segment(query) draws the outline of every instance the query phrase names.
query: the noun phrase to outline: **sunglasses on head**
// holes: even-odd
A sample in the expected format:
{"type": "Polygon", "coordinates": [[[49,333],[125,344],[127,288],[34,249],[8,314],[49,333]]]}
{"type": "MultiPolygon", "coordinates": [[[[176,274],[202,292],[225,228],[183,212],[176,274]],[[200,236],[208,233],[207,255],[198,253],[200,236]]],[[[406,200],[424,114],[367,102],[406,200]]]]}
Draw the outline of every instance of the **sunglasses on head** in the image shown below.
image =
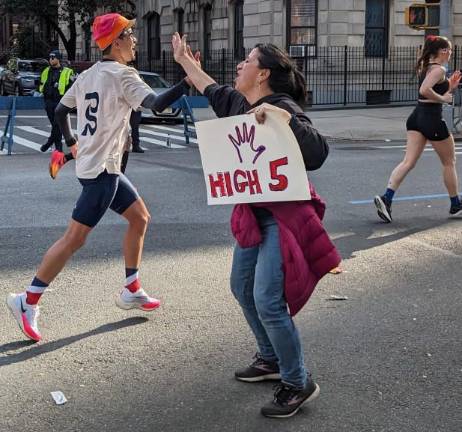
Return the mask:
{"type": "Polygon", "coordinates": [[[49,58],[51,59],[53,59],[58,58],[54,55],[50,55],[49,58]]]}

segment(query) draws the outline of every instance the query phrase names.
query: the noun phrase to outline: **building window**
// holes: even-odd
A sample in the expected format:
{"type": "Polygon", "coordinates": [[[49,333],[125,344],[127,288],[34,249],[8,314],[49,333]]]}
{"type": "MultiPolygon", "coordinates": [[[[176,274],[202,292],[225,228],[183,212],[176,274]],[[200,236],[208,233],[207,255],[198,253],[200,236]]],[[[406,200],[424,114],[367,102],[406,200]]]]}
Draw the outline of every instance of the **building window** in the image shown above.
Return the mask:
{"type": "Polygon", "coordinates": [[[159,59],[161,55],[160,44],[160,15],[154,12],[147,17],[147,34],[148,42],[147,40],[148,50],[148,58],[153,59],[159,59]]]}
{"type": "Polygon", "coordinates": [[[212,33],[212,6],[208,3],[203,10],[203,28],[204,54],[207,59],[211,57],[212,33]]]}
{"type": "Polygon", "coordinates": [[[366,0],[365,38],[365,55],[368,57],[383,57],[387,55],[388,49],[389,17],[389,0],[366,0]]]}
{"type": "Polygon", "coordinates": [[[297,56],[314,55],[313,50],[316,46],[317,42],[317,0],[288,0],[287,18],[288,20],[288,34],[287,38],[289,51],[292,55],[297,56]]]}
{"type": "Polygon", "coordinates": [[[183,36],[184,32],[184,9],[180,9],[182,8],[178,9],[177,9],[176,13],[177,19],[177,32],[181,35],[179,36],[183,36]]]}
{"type": "Polygon", "coordinates": [[[244,0],[237,0],[234,5],[234,52],[236,58],[244,58],[245,54],[244,45],[243,28],[244,30],[244,17],[243,10],[244,0]]]}

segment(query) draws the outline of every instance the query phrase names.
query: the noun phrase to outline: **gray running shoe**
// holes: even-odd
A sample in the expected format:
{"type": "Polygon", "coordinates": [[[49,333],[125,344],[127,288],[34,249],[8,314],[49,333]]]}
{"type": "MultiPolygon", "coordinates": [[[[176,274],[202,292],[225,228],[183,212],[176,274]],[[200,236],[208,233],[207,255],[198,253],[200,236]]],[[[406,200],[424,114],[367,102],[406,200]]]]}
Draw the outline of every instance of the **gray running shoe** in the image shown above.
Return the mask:
{"type": "Polygon", "coordinates": [[[388,223],[392,222],[391,210],[391,206],[392,204],[390,200],[383,195],[384,196],[375,196],[374,201],[375,205],[377,209],[378,216],[383,220],[388,223]]]}

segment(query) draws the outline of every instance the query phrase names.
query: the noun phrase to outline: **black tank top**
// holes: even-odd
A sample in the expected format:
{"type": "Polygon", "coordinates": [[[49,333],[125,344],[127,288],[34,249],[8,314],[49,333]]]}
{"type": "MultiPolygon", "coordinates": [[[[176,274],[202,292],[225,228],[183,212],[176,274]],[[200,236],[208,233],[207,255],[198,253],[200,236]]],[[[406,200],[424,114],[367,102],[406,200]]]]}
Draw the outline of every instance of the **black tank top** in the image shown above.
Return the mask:
{"type": "MultiPolygon", "coordinates": [[[[444,95],[449,89],[449,82],[447,78],[445,78],[445,80],[439,83],[435,84],[432,88],[435,92],[436,93],[440,95],[444,95]]],[[[419,78],[419,89],[425,79],[429,69],[428,70],[428,67],[426,72],[421,74],[419,78]]],[[[422,100],[428,100],[428,98],[422,95],[419,90],[419,92],[418,98],[422,100]]],[[[440,65],[437,63],[429,63],[429,66],[434,65],[440,65]]]]}

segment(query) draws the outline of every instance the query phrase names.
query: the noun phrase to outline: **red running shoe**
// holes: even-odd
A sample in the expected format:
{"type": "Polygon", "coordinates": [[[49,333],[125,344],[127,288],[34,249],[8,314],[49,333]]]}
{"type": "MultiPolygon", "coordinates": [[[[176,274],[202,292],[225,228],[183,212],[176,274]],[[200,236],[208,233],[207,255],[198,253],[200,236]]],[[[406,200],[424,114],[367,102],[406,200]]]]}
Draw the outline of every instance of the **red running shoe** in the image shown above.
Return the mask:
{"type": "Polygon", "coordinates": [[[65,154],[62,152],[57,150],[53,150],[50,161],[49,166],[49,171],[51,178],[56,179],[58,173],[62,166],[66,163],[65,154]]]}

